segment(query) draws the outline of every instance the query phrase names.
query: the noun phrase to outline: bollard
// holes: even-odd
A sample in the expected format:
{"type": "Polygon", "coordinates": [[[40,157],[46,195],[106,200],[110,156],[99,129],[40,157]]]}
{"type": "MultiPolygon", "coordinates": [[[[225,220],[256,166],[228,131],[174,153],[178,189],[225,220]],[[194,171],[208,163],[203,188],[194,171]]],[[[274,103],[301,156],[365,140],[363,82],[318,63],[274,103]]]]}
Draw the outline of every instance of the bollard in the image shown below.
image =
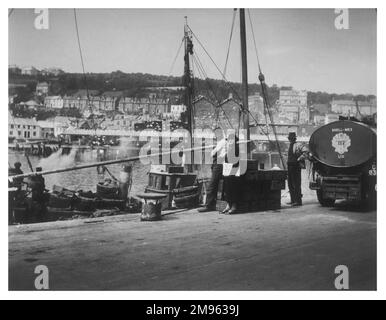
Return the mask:
{"type": "Polygon", "coordinates": [[[141,221],[158,221],[162,219],[162,203],[161,201],[166,198],[166,195],[153,193],[140,193],[142,194],[138,194],[138,197],[142,199],[142,206],[141,221]]]}

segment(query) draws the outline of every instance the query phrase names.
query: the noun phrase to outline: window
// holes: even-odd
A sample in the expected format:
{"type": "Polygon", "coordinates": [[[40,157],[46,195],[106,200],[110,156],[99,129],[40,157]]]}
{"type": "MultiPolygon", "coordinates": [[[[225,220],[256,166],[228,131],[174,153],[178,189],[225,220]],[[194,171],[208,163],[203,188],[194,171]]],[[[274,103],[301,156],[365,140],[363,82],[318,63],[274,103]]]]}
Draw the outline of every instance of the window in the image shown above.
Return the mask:
{"type": "Polygon", "coordinates": [[[13,135],[13,131],[10,131],[9,134],[12,135],[13,135]]]}
{"type": "Polygon", "coordinates": [[[36,126],[33,126],[33,129],[36,129],[36,126]]]}
{"type": "Polygon", "coordinates": [[[30,126],[28,124],[28,128],[30,131],[30,126]]]}
{"type": "Polygon", "coordinates": [[[22,132],[20,131],[18,131],[18,136],[21,136],[22,134],[22,132]]]}
{"type": "Polygon", "coordinates": [[[33,134],[33,136],[36,136],[36,131],[34,131],[33,134]]]}
{"type": "Polygon", "coordinates": [[[11,124],[11,129],[15,128],[13,127],[15,126],[11,124]]]}

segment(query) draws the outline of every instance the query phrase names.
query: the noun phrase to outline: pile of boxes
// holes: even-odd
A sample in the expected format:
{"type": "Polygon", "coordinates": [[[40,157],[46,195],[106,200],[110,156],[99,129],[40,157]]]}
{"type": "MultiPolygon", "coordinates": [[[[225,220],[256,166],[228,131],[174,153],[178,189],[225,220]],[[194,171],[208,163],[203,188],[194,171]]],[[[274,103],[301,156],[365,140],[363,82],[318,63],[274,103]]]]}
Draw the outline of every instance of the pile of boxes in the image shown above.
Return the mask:
{"type": "MultiPolygon", "coordinates": [[[[259,169],[257,161],[248,161],[247,173],[239,178],[243,180],[241,184],[242,188],[240,201],[238,204],[238,209],[243,212],[248,212],[270,210],[276,210],[281,208],[281,190],[285,190],[285,182],[287,178],[287,171],[283,170],[263,170],[259,169]]],[[[217,210],[221,211],[225,209],[226,203],[224,200],[223,181],[220,184],[217,203],[217,210]]]]}

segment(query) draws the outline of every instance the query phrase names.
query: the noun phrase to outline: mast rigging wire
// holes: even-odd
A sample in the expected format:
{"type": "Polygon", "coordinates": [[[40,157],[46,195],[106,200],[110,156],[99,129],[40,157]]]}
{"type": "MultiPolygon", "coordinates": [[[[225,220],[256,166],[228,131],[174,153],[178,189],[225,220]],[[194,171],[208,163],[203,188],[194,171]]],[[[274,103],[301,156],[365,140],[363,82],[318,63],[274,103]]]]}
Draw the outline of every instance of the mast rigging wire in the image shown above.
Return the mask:
{"type": "MultiPolygon", "coordinates": [[[[239,100],[241,100],[241,98],[237,91],[233,87],[226,78],[217,65],[206,49],[189,26],[188,27],[190,31],[201,47],[207,55],[218,71],[221,75],[225,83],[228,87],[230,89],[234,92],[239,100]]],[[[240,105],[239,106],[243,113],[244,112],[246,111],[250,114],[257,126],[259,126],[257,119],[254,117],[250,111],[245,109],[240,105]]],[[[230,122],[229,118],[227,117],[225,112],[221,105],[220,107],[223,110],[224,114],[228,119],[227,119],[233,129],[234,129],[230,122]]],[[[206,77],[205,77],[209,86],[211,87],[209,80],[206,75],[206,77]]],[[[220,102],[217,98],[216,98],[217,101],[220,106],[220,102]]],[[[211,90],[215,96],[214,91],[212,88],[211,90]]],[[[201,63],[201,68],[204,69],[202,65],[201,63]]],[[[196,54],[197,59],[199,60],[197,56],[196,54]]],[[[268,135],[267,138],[269,139],[268,135]]]]}
{"type": "MultiPolygon", "coordinates": [[[[233,87],[222,72],[209,53],[189,26],[188,27],[193,36],[197,41],[206,54],[209,58],[215,67],[222,77],[229,89],[230,89],[235,93],[237,97],[240,101],[242,100],[236,89],[233,88],[233,87]]],[[[250,112],[248,109],[248,111],[249,113],[255,121],[257,124],[257,121],[250,112]]],[[[242,111],[245,112],[246,110],[239,105],[242,111]]]]}
{"type": "Polygon", "coordinates": [[[254,46],[257,59],[258,66],[259,72],[260,73],[262,73],[258,52],[254,30],[250,13],[250,11],[248,8],[247,11],[249,19],[251,30],[253,38],[254,46]]]}
{"type": "Polygon", "coordinates": [[[184,38],[183,38],[180,44],[175,57],[172,64],[170,69],[169,72],[169,76],[170,76],[174,68],[176,62],[180,53],[182,46],[184,42],[184,38]]]}
{"type": "MultiPolygon", "coordinates": [[[[263,97],[264,108],[267,112],[269,117],[273,133],[274,133],[275,140],[282,164],[284,169],[286,168],[283,156],[281,150],[277,135],[276,129],[274,125],[274,121],[273,116],[271,112],[271,107],[268,100],[268,96],[266,88],[265,79],[261,68],[256,41],[254,30],[250,13],[250,9],[247,9],[250,25],[253,38],[254,46],[257,60],[259,73],[259,80],[261,85],[261,89],[263,97]]],[[[268,122],[266,117],[267,126],[268,122]]],[[[267,135],[267,136],[269,140],[268,133],[267,135]]]]}
{"type": "Polygon", "coordinates": [[[215,67],[222,77],[225,82],[225,83],[236,95],[240,101],[242,100],[240,96],[237,91],[238,90],[235,90],[228,80],[227,80],[225,76],[209,53],[201,42],[189,26],[188,27],[193,36],[209,58],[215,67]]]}
{"type": "Polygon", "coordinates": [[[228,61],[230,50],[231,43],[233,35],[234,25],[235,25],[235,21],[237,10],[238,9],[234,9],[233,14],[231,30],[230,35],[228,46],[227,54],[226,56],[226,60],[225,62],[223,74],[226,75],[226,73],[228,61]]]}
{"type": "MultiPolygon", "coordinates": [[[[194,60],[194,61],[197,65],[199,71],[201,70],[202,75],[205,80],[207,83],[212,93],[216,100],[218,107],[220,107],[222,110],[231,128],[234,129],[230,120],[222,106],[209,80],[200,60],[197,55],[195,55],[194,60]]],[[[218,119],[215,121],[218,122],[218,119]]]]}
{"type": "Polygon", "coordinates": [[[80,40],[78,24],[77,19],[76,9],[74,7],[73,11],[74,13],[74,17],[76,32],[78,45],[80,56],[83,74],[84,79],[86,88],[88,102],[90,102],[89,92],[87,83],[87,79],[84,65],[83,54],[80,40]]]}

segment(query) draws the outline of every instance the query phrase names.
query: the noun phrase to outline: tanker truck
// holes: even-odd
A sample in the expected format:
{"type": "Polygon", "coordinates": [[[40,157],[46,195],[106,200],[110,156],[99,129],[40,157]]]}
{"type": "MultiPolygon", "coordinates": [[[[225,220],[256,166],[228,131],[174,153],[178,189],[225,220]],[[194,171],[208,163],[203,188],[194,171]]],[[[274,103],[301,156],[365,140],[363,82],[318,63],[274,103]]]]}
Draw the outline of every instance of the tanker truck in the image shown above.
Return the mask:
{"type": "Polygon", "coordinates": [[[312,165],[312,178],[310,182],[310,189],[316,190],[318,200],[322,206],[333,206],[336,200],[342,199],[350,201],[354,201],[361,205],[364,209],[375,209],[376,205],[376,131],[367,125],[360,122],[348,120],[339,120],[323,126],[314,131],[310,138],[309,145],[309,154],[312,165]]]}

